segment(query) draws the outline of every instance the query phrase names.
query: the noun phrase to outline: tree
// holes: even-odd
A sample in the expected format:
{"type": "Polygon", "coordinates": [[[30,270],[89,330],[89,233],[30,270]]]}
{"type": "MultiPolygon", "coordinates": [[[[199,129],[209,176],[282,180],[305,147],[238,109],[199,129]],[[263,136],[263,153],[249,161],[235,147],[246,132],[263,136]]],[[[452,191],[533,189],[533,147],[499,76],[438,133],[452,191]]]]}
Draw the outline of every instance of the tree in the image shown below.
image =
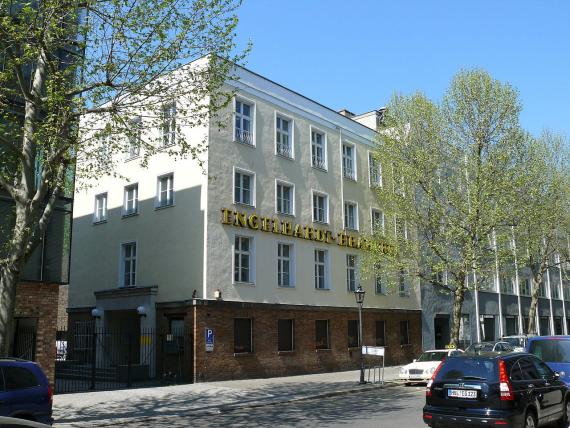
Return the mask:
{"type": "MultiPolygon", "coordinates": [[[[529,310],[529,318],[528,333],[537,334],[536,316],[540,289],[546,285],[545,277],[549,269],[557,275],[568,275],[564,267],[570,260],[569,236],[570,228],[570,168],[566,140],[560,136],[546,132],[539,138],[529,138],[515,186],[521,190],[516,194],[512,206],[512,229],[504,232],[511,235],[519,268],[526,268],[530,271],[531,281],[531,302],[529,310]]],[[[551,281],[551,290],[559,285],[560,281],[551,281]]]]}
{"type": "Polygon", "coordinates": [[[148,0],[144,1],[112,0],[64,0],[20,1],[0,0],[0,59],[4,62],[0,72],[0,191],[7,193],[15,203],[5,244],[0,255],[0,355],[9,353],[17,282],[23,266],[45,231],[55,204],[78,157],[82,158],[82,169],[75,172],[78,180],[112,173],[117,154],[132,150],[140,151],[142,164],[159,151],[165,151],[174,157],[187,156],[197,157],[203,149],[204,142],[186,141],[180,132],[174,144],[166,146],[171,130],[201,125],[229,102],[231,96],[222,86],[231,77],[232,63],[241,61],[246,53],[235,53],[236,10],[240,2],[236,0],[148,0]],[[92,129],[101,117],[105,117],[107,125],[100,129],[92,129]],[[162,126],[162,133],[143,132],[162,126]],[[79,133],[79,120],[86,132],[79,133]],[[172,110],[176,108],[176,123],[173,118],[172,110]],[[201,58],[190,65],[183,65],[201,58]]]}
{"type": "Polygon", "coordinates": [[[378,275],[398,281],[405,275],[418,279],[423,286],[432,286],[453,296],[451,346],[458,346],[462,305],[469,283],[481,288],[489,277],[483,273],[492,271],[502,253],[497,251],[497,229],[503,227],[507,219],[505,203],[515,190],[511,183],[523,146],[524,136],[519,129],[518,117],[521,108],[516,91],[510,86],[493,79],[488,73],[478,70],[460,72],[455,76],[441,102],[434,102],[419,93],[409,96],[395,95],[386,109],[384,129],[380,131],[375,155],[383,170],[383,187],[378,189],[377,197],[393,229],[384,235],[372,239],[366,265],[373,266],[378,275]],[[393,251],[385,251],[386,240],[393,247],[393,251]],[[477,280],[468,282],[468,276],[477,280]]]}

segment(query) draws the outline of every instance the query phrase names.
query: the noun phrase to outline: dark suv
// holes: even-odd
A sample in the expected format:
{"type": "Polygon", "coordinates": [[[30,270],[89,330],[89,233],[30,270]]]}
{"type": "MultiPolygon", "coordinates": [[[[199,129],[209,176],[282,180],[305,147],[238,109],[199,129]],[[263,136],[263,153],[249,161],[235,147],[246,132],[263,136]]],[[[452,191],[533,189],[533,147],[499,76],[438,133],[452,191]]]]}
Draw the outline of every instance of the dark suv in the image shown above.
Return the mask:
{"type": "Polygon", "coordinates": [[[533,428],[548,422],[556,422],[557,426],[567,428],[570,415],[570,400],[569,390],[556,373],[534,355],[523,353],[502,354],[491,353],[478,355],[462,355],[448,358],[440,364],[426,388],[426,404],[423,410],[423,421],[431,427],[440,428],[450,426],[491,426],[533,428]]]}
{"type": "Polygon", "coordinates": [[[28,361],[16,359],[0,359],[0,417],[11,417],[30,420],[50,425],[53,421],[52,416],[52,408],[53,390],[49,384],[48,380],[42,370],[36,363],[28,361]]]}

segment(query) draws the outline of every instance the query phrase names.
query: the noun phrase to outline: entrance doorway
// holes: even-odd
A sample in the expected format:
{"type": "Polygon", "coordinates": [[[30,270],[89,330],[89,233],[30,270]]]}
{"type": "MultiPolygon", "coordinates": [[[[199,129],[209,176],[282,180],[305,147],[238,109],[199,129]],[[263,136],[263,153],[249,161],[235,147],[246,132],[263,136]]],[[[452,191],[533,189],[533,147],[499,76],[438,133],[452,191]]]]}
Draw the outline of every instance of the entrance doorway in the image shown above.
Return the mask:
{"type": "Polygon", "coordinates": [[[482,334],[483,332],[482,339],[484,341],[493,341],[496,339],[495,324],[495,317],[491,315],[484,315],[481,323],[482,325],[482,334]]]}
{"type": "Polygon", "coordinates": [[[441,315],[439,314],[435,316],[434,321],[435,349],[444,349],[446,345],[448,345],[450,341],[450,315],[441,315]]]}

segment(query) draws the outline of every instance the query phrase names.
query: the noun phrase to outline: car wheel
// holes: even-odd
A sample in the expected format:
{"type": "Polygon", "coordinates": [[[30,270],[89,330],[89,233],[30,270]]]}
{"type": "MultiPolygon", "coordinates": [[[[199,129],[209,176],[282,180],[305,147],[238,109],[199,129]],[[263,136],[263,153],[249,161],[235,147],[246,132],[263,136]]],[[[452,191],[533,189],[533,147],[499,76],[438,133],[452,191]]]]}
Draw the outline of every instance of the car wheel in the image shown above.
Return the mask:
{"type": "Polygon", "coordinates": [[[525,419],[524,428],[535,428],[537,427],[537,423],[536,418],[532,412],[527,412],[525,416],[525,419]]]}
{"type": "Polygon", "coordinates": [[[570,419],[570,399],[567,399],[565,402],[563,415],[562,416],[557,422],[557,427],[562,428],[568,428],[570,419]]]}

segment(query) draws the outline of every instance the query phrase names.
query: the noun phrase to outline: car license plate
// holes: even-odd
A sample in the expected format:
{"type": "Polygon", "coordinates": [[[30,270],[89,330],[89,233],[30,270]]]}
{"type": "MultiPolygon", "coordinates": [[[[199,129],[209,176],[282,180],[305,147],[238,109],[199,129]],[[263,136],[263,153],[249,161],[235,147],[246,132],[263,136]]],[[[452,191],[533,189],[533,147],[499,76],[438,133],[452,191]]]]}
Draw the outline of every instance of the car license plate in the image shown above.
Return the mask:
{"type": "Polygon", "coordinates": [[[472,399],[476,399],[477,397],[477,390],[464,390],[452,389],[448,389],[447,395],[451,398],[459,398],[472,399]]]}

